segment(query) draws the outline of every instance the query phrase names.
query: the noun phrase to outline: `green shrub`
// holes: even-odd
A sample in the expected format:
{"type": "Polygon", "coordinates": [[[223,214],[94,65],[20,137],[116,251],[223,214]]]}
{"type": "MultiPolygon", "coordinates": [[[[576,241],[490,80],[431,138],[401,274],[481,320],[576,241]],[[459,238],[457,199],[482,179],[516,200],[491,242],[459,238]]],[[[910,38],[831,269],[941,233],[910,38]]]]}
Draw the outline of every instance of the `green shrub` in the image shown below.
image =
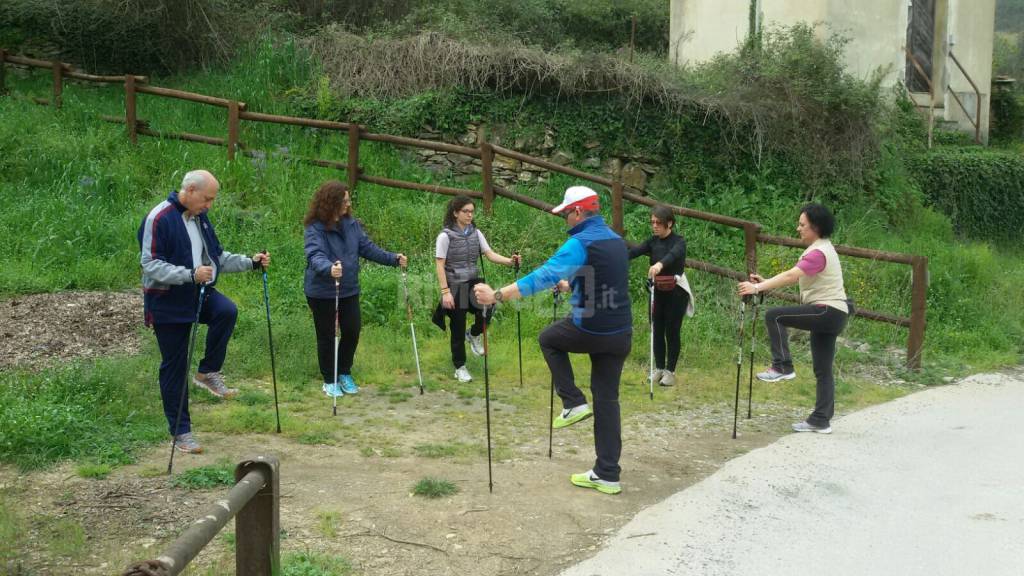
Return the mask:
{"type": "Polygon", "coordinates": [[[1024,159],[1019,154],[977,147],[943,147],[912,157],[908,161],[914,176],[931,204],[950,217],[958,233],[974,238],[1004,242],[1019,241],[1021,231],[1024,227],[1024,159]]]}
{"type": "Polygon", "coordinates": [[[452,482],[444,479],[429,477],[425,477],[418,482],[413,488],[413,494],[417,496],[421,496],[432,499],[435,499],[456,494],[459,491],[457,486],[452,482]]]}

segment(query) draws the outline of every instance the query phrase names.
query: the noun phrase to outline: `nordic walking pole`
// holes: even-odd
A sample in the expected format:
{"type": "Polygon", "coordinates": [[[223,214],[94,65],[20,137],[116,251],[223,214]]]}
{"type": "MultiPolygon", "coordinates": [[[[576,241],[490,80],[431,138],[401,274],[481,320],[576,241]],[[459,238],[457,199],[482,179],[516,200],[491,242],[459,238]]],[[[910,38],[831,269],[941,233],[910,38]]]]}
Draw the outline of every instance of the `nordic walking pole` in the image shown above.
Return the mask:
{"type": "Polygon", "coordinates": [[[483,334],[484,358],[485,401],[487,436],[488,470],[489,492],[493,493],[492,458],[491,427],[489,396],[489,373],[488,368],[489,346],[487,331],[488,322],[487,313],[487,306],[484,306],[483,334]]]}
{"type": "MultiPolygon", "coordinates": [[[[334,387],[333,392],[337,393],[338,387],[338,352],[340,341],[340,333],[339,329],[340,319],[340,309],[339,305],[340,295],[340,277],[335,279],[335,289],[336,295],[335,302],[334,335],[334,387]]],[[[333,416],[337,416],[337,394],[332,394],[333,408],[333,416]]],[[[335,263],[340,265],[340,260],[335,263]]]]}
{"type": "Polygon", "coordinates": [[[206,283],[200,284],[197,308],[195,318],[190,334],[186,359],[185,377],[172,433],[172,443],[167,472],[168,476],[172,474],[173,461],[176,449],[176,441],[178,429],[189,385],[189,377],[191,369],[191,361],[199,324],[199,319],[205,295],[206,283]]]}
{"type": "Polygon", "coordinates": [[[401,267],[402,284],[406,308],[411,334],[413,348],[419,385],[420,394],[424,395],[424,388],[419,359],[418,354],[418,350],[412,312],[407,285],[407,267],[401,267]]]}
{"type": "MultiPolygon", "coordinates": [[[[517,341],[518,347],[519,385],[521,389],[523,386],[523,374],[522,351],[521,320],[521,313],[519,304],[517,302],[516,307],[517,341]]],[[[513,253],[514,261],[514,274],[517,280],[518,280],[520,268],[520,255],[518,251],[513,253]]]]}
{"type": "MultiPolygon", "coordinates": [[[[268,333],[268,340],[269,344],[273,386],[276,422],[276,432],[281,433],[276,375],[275,355],[271,327],[271,320],[268,283],[268,273],[266,265],[261,265],[262,270],[263,290],[265,304],[268,333]]],[[[265,248],[261,253],[268,254],[265,248]]]]}
{"type": "Polygon", "coordinates": [[[737,439],[737,430],[738,408],[742,360],[743,354],[745,319],[745,308],[748,297],[745,296],[741,298],[740,310],[739,330],[737,351],[736,372],[736,382],[734,408],[734,423],[732,435],[732,439],[737,439]]]}
{"type": "MultiPolygon", "coordinates": [[[[550,460],[553,453],[552,447],[553,443],[553,422],[554,400],[554,376],[553,373],[551,378],[550,399],[550,403],[548,416],[549,432],[549,451],[548,455],[550,460]]],[[[558,305],[560,298],[560,294],[557,284],[553,289],[552,325],[556,321],[558,305]]]]}
{"type": "Polygon", "coordinates": [[[751,341],[749,362],[748,397],[748,408],[747,419],[751,419],[752,415],[752,386],[754,371],[754,358],[755,350],[756,328],[759,311],[759,305],[763,304],[764,297],[764,293],[759,293],[758,298],[752,300],[752,312],[751,341]]]}
{"type": "Polygon", "coordinates": [[[649,395],[652,402],[654,397],[653,391],[654,387],[654,319],[653,315],[654,309],[654,286],[653,279],[648,278],[649,304],[649,331],[650,335],[649,339],[650,345],[649,384],[649,395]]]}

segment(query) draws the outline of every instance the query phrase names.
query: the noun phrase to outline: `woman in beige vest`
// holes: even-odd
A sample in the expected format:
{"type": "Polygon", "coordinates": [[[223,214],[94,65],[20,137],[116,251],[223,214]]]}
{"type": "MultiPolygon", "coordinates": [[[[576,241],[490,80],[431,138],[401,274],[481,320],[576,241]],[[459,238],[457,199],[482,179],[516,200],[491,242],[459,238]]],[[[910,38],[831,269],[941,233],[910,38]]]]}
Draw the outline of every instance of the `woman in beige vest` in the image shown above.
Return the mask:
{"type": "Polygon", "coordinates": [[[757,374],[758,379],[768,382],[794,379],[795,373],[788,343],[787,327],[809,330],[813,367],[817,383],[815,409],[805,421],[793,424],[793,430],[799,432],[831,433],[830,421],[834,413],[834,390],[833,367],[836,339],[845,327],[850,310],[844,288],[841,264],[830,239],[835,224],[834,217],[827,208],[819,204],[808,204],[801,209],[797,229],[800,238],[809,245],[794,267],[768,279],[752,273],[749,282],[740,282],[738,292],[744,297],[798,283],[801,305],[772,308],[765,313],[765,325],[771,341],[772,365],[765,371],[757,374]]]}

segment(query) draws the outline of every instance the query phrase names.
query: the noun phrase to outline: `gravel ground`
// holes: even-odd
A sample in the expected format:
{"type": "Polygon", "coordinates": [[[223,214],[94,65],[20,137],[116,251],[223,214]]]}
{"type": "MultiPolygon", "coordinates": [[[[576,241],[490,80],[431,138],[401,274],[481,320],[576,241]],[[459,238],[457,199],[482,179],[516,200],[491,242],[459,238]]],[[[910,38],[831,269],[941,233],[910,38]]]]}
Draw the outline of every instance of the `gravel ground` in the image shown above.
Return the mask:
{"type": "Polygon", "coordinates": [[[804,571],[843,575],[890,574],[932,576],[974,574],[1017,576],[1024,574],[1024,484],[1024,429],[1017,424],[1024,409],[1024,372],[1018,371],[973,376],[955,385],[932,389],[833,420],[833,435],[794,434],[731,461],[710,477],[642,511],[605,544],[597,555],[563,572],[563,576],[660,575],[789,575],[804,571]]]}
{"type": "Polygon", "coordinates": [[[143,324],[142,298],[139,292],[62,292],[19,296],[0,302],[0,369],[15,367],[37,369],[49,363],[73,359],[137,353],[140,347],[140,328],[143,324]]]}

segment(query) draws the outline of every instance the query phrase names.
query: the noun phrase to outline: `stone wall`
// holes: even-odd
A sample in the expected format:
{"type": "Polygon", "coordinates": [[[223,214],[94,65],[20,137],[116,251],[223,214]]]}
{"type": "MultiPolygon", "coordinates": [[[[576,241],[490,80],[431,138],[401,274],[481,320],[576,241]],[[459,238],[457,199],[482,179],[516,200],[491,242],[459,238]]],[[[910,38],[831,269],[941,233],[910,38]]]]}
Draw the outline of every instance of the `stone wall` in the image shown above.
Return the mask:
{"type": "MultiPolygon", "coordinates": [[[[633,155],[603,155],[599,141],[587,142],[584,146],[585,152],[580,160],[574,153],[558,148],[556,131],[549,127],[535,137],[521,136],[507,139],[503,126],[484,126],[477,124],[467,124],[465,131],[455,142],[444,138],[441,133],[427,126],[416,136],[423,140],[441,141],[473,147],[477,146],[483,131],[487,132],[490,143],[515,150],[560,165],[569,166],[597,175],[613,178],[620,172],[624,185],[643,191],[651,177],[658,172],[659,166],[651,159],[633,155]]],[[[493,181],[502,186],[513,188],[518,184],[545,183],[550,177],[550,171],[534,165],[496,154],[492,164],[493,181]]],[[[481,159],[460,154],[421,149],[415,149],[415,155],[420,163],[432,171],[453,174],[456,178],[476,175],[482,172],[481,159]]]]}

